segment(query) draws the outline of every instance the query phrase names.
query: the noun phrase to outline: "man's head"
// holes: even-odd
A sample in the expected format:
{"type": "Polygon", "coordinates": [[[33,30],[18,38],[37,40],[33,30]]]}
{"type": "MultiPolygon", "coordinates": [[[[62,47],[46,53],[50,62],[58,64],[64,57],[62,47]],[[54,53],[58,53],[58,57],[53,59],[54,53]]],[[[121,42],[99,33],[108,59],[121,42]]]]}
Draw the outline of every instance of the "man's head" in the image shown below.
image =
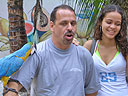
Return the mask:
{"type": "Polygon", "coordinates": [[[52,12],[50,16],[50,21],[54,22],[55,24],[56,18],[56,14],[59,9],[63,9],[66,10],[66,9],[71,11],[74,12],[75,15],[75,12],[73,8],[67,5],[61,5],[56,7],[55,7],[52,12]]]}
{"type": "Polygon", "coordinates": [[[69,6],[67,5],[59,5],[61,6],[57,6],[56,9],[55,7],[51,14],[50,19],[50,26],[52,33],[52,40],[56,47],[62,49],[66,49],[70,47],[70,43],[71,44],[73,39],[76,32],[76,19],[74,10],[69,6]]]}

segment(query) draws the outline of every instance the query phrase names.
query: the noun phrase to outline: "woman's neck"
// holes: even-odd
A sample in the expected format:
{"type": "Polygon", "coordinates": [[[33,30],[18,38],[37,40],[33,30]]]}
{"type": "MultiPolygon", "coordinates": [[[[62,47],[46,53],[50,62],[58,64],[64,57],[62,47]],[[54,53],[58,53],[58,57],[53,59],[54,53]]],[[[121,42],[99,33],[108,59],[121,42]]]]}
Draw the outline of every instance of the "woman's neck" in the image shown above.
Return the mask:
{"type": "Polygon", "coordinates": [[[100,40],[100,44],[104,46],[109,47],[116,46],[116,44],[115,39],[111,39],[103,38],[104,39],[100,40]]]}

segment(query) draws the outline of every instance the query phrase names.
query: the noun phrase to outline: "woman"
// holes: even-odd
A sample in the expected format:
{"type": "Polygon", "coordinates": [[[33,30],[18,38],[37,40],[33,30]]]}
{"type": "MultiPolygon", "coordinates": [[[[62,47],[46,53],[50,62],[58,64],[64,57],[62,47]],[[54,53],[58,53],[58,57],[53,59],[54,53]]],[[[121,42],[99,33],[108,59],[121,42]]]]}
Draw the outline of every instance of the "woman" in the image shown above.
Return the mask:
{"type": "MultiPolygon", "coordinates": [[[[106,7],[102,9],[100,14],[97,20],[95,27],[94,38],[96,41],[95,51],[94,52],[93,57],[95,65],[96,68],[99,75],[100,85],[101,83],[101,88],[98,92],[98,95],[96,96],[128,96],[128,86],[126,80],[126,73],[128,77],[128,48],[127,33],[127,29],[126,18],[124,14],[122,9],[119,6],[115,5],[107,5],[106,7]],[[126,67],[127,65],[127,69],[126,67]]],[[[90,41],[85,42],[84,47],[88,49],[90,52],[92,41],[93,40],[88,40],[90,41]]]]}

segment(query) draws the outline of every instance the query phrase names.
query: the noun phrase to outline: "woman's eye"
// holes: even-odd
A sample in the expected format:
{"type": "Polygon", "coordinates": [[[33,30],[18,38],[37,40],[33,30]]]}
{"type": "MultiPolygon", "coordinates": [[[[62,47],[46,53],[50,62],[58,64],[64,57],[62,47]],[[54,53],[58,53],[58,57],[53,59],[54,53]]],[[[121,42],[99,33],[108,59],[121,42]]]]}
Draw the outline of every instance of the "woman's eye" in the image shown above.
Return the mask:
{"type": "Polygon", "coordinates": [[[121,26],[121,24],[116,24],[116,26],[121,26]]]}
{"type": "Polygon", "coordinates": [[[111,22],[107,22],[107,24],[111,24],[111,22]]]}

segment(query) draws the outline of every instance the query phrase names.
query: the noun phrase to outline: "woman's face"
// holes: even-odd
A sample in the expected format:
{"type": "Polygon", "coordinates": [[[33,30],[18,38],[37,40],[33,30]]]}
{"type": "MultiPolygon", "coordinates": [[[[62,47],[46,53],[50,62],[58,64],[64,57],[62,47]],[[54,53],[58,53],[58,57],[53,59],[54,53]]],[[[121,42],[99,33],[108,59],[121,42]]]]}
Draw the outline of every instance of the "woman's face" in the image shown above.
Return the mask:
{"type": "Polygon", "coordinates": [[[120,13],[119,13],[115,11],[116,12],[112,12],[106,13],[106,14],[102,22],[102,30],[103,34],[102,32],[102,38],[114,39],[115,37],[119,32],[121,28],[121,21],[122,23],[121,19],[122,21],[121,17],[120,13]]]}

